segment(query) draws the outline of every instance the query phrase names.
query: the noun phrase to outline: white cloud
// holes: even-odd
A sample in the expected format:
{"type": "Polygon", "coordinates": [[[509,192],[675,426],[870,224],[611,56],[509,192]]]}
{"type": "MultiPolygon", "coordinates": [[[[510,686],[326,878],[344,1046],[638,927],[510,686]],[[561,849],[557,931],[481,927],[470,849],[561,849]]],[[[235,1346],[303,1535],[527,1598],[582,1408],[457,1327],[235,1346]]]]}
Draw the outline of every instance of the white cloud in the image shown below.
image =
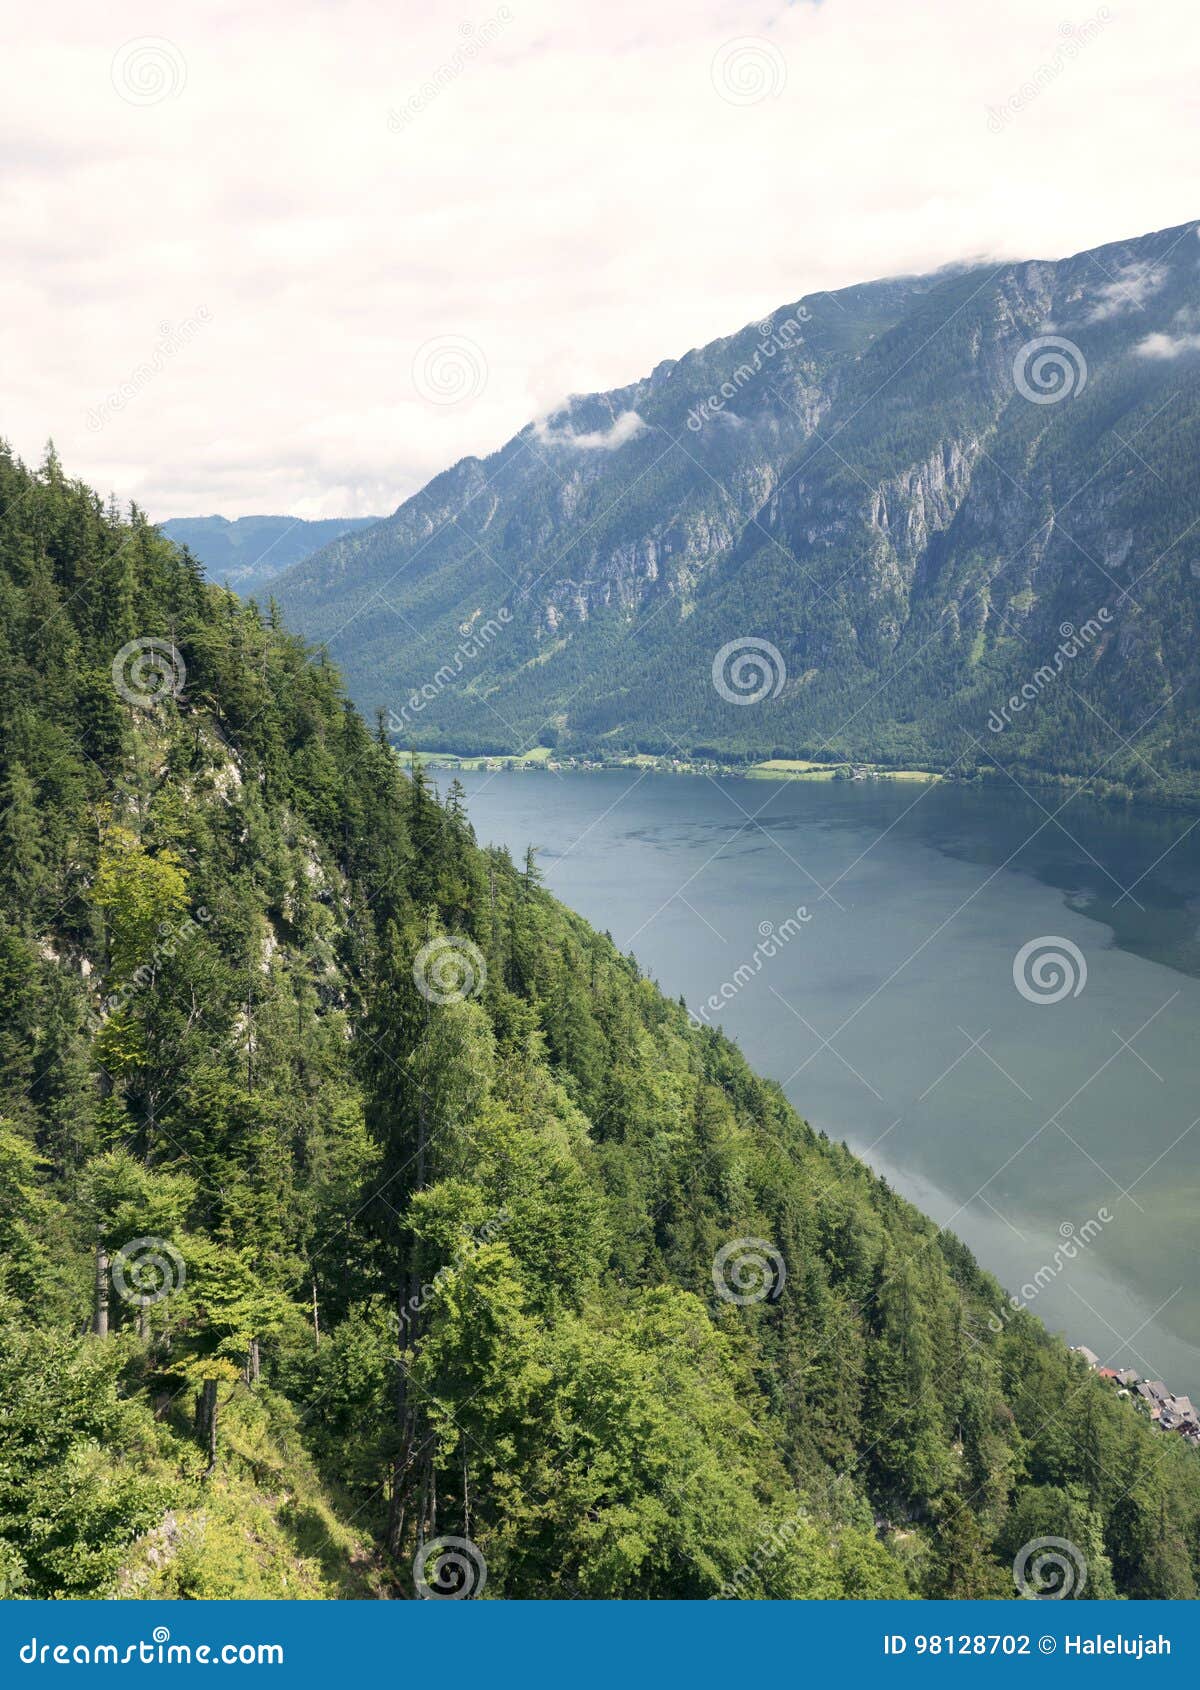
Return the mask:
{"type": "MultiPolygon", "coordinates": [[[[63,0],[13,17],[0,58],[0,214],[5,232],[0,291],[0,433],[33,460],[51,433],[71,470],[162,517],[201,512],[338,514],[387,509],[461,455],[491,451],[564,393],[609,389],[812,292],[977,255],[1048,258],[1191,218],[1197,210],[1191,154],[1161,138],[1190,131],[1200,64],[1200,34],[1186,0],[1123,5],[1050,81],[1038,69],[1062,53],[1061,13],[1043,0],[1011,0],[1001,25],[958,0],[923,0],[916,14],[892,1],[615,0],[603,7],[509,0],[510,19],[495,0],[258,0],[258,4],[63,0]],[[487,373],[458,404],[432,402],[413,381],[420,349],[449,336],[480,349],[487,373]],[[201,319],[205,326],[162,356],[162,328],[201,319]],[[136,390],[96,428],[88,420],[124,383],[136,390]],[[1038,98],[1010,112],[1011,94],[1034,79],[1038,98]],[[1009,101],[1000,134],[988,114],[1009,101]],[[168,45],[131,52],[146,36],[168,45]]],[[[1094,0],[1084,0],[1071,19],[1082,30],[1094,0]]]]}
{"type": "Polygon", "coordinates": [[[1132,310],[1141,309],[1149,298],[1164,284],[1168,273],[1167,266],[1143,261],[1135,261],[1121,267],[1112,279],[1095,290],[1095,301],[1085,320],[1092,323],[1108,320],[1132,310]]]}
{"type": "Polygon", "coordinates": [[[568,428],[554,428],[552,419],[540,419],[535,425],[535,435],[542,444],[567,447],[579,450],[614,450],[641,432],[647,426],[636,410],[629,409],[620,413],[607,429],[573,434],[568,428]]]}
{"type": "Polygon", "coordinates": [[[1185,353],[1200,350],[1200,333],[1191,333],[1175,336],[1157,331],[1147,336],[1137,344],[1135,351],[1143,357],[1161,360],[1173,359],[1185,353]]]}

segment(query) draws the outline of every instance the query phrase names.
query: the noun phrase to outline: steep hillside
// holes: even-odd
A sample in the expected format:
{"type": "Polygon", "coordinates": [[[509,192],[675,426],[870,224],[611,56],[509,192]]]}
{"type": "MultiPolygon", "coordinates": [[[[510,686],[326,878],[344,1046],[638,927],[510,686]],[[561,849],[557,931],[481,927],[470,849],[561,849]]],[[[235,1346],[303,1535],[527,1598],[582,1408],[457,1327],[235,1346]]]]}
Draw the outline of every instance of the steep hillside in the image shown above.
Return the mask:
{"type": "Polygon", "coordinates": [[[277,588],[288,618],[308,636],[327,641],[360,705],[388,710],[401,742],[453,750],[518,750],[539,740],[574,750],[711,751],[728,758],[780,755],[1075,775],[1156,794],[1200,794],[1196,630],[1200,590],[1200,245],[1193,223],[1054,262],[993,265],[815,295],[613,393],[582,398],[484,460],[464,459],[368,533],[335,543],[287,573],[277,588]]]}
{"type": "Polygon", "coordinates": [[[306,520],[285,516],[247,516],[232,520],[219,516],[171,519],[161,525],[162,531],[177,544],[187,546],[201,563],[208,578],[246,597],[262,595],[269,585],[284,570],[345,535],[374,524],[376,517],[306,520]]]}
{"type": "Polygon", "coordinates": [[[14,1595],[405,1595],[433,1584],[494,1597],[1013,1595],[1012,1563],[1035,1539],[1068,1538],[1087,1563],[1087,1595],[1193,1596],[1200,1539],[1200,1463],[1181,1439],[1165,1439],[1002,1294],[967,1254],[841,1148],[814,1134],[719,1034],[703,1030],[539,884],[535,864],[477,848],[455,790],[442,805],[362,723],[328,664],[218,587],[139,518],[125,525],[50,459],[36,475],[0,454],[0,1576],[14,1595]]]}

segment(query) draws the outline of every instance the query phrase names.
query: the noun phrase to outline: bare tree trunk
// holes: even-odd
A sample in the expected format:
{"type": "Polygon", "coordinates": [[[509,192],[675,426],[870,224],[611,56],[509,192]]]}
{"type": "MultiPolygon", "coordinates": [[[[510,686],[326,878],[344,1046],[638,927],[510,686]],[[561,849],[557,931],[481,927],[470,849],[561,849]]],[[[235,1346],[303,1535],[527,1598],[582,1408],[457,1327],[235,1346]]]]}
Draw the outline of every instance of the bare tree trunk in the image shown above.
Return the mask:
{"type": "MultiPolygon", "coordinates": [[[[392,1489],[386,1535],[388,1551],[396,1557],[401,1553],[407,1508],[415,1429],[412,1410],[410,1405],[406,1370],[403,1362],[398,1356],[396,1364],[395,1420],[399,1441],[399,1448],[392,1467],[392,1489]]],[[[402,1282],[402,1291],[411,1285],[413,1276],[407,1274],[402,1282]]]]}
{"type": "Polygon", "coordinates": [[[253,972],[254,960],[252,952],[248,957],[247,972],[246,1023],[247,1039],[247,1091],[252,1094],[254,1090],[253,1055],[254,1047],[253,1016],[254,1005],[253,994],[253,972]]]}
{"type": "Polygon", "coordinates": [[[319,1349],[321,1336],[319,1322],[317,1286],[317,1281],[314,1273],[311,1280],[312,1302],[312,1314],[315,1343],[315,1348],[319,1349]]]}
{"type": "Polygon", "coordinates": [[[389,1553],[398,1557],[401,1550],[406,1512],[404,1464],[403,1455],[398,1455],[393,1462],[388,1517],[385,1540],[389,1553]]]}
{"type": "Polygon", "coordinates": [[[207,1448],[209,1459],[207,1473],[213,1472],[217,1463],[218,1380],[203,1380],[201,1394],[197,1406],[197,1431],[207,1448]]]}
{"type": "Polygon", "coordinates": [[[248,1372],[249,1376],[248,1383],[257,1384],[260,1377],[260,1352],[259,1341],[257,1337],[250,1339],[250,1344],[248,1360],[248,1372]]]}
{"type": "Polygon", "coordinates": [[[418,1544],[423,1546],[427,1535],[427,1518],[429,1491],[429,1475],[427,1466],[423,1460],[418,1523],[418,1544]]]}
{"type": "MultiPolygon", "coordinates": [[[[417,1191],[424,1191],[426,1184],[426,1156],[429,1137],[426,1103],[427,1098],[424,1086],[418,1087],[419,1099],[417,1107],[418,1119],[418,1137],[416,1175],[415,1186],[417,1191]]],[[[430,1006],[427,1001],[424,1006],[424,1017],[425,1035],[427,1038],[432,1016],[430,1006]]]]}
{"type": "MultiPolygon", "coordinates": [[[[413,1481],[414,1451],[417,1435],[417,1416],[410,1402],[404,1362],[397,1358],[396,1423],[400,1443],[399,1452],[393,1464],[392,1488],[386,1537],[388,1550],[397,1557],[401,1552],[410,1485],[413,1481]]],[[[409,1344],[415,1346],[419,1338],[420,1277],[410,1255],[410,1269],[401,1277],[400,1341],[403,1346],[406,1321],[408,1325],[409,1344]]],[[[415,1188],[422,1191],[426,1184],[426,1155],[429,1135],[423,1090],[418,1110],[415,1188]]],[[[424,1541],[426,1514],[426,1497],[423,1489],[417,1512],[418,1543],[424,1541]]],[[[426,1004],[425,1018],[427,1028],[431,1012],[426,1004]]]]}
{"type": "Polygon", "coordinates": [[[393,1462],[392,1473],[392,1486],[386,1535],[387,1548],[393,1556],[399,1556],[403,1546],[404,1528],[407,1512],[414,1431],[407,1408],[403,1407],[400,1412],[401,1440],[400,1448],[393,1462]]]}
{"type": "Polygon", "coordinates": [[[109,1330],[109,1257],[105,1246],[97,1241],[95,1252],[95,1289],[93,1330],[96,1337],[107,1338],[109,1330]]]}

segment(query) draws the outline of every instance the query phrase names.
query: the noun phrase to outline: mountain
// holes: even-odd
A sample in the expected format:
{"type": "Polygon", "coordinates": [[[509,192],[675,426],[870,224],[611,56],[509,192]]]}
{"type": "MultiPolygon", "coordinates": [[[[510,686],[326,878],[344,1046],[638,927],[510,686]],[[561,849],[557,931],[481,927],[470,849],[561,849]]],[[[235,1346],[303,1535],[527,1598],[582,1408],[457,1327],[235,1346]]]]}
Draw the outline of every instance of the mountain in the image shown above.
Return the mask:
{"type": "Polygon", "coordinates": [[[170,519],[159,526],[175,543],[187,546],[200,561],[209,579],[225,584],[246,597],[258,594],[284,570],[341,537],[377,522],[375,517],[323,519],[310,521],[284,516],[248,516],[232,520],[219,516],[170,519]]]}
{"type": "Polygon", "coordinates": [[[871,759],[894,766],[1088,777],[1099,787],[1193,796],[1200,792],[1198,616],[1200,605],[1200,226],[1191,223],[1055,261],[980,265],[811,296],[614,392],[573,399],[562,412],[527,427],[489,458],[460,461],[369,531],[347,536],[287,571],[275,589],[292,624],[329,647],[362,707],[387,709],[402,743],[462,751],[519,750],[540,740],[571,750],[706,751],[728,761],[772,756],[871,759]]]}
{"type": "Polygon", "coordinates": [[[443,802],[365,726],[324,658],[219,587],[136,513],[127,525],[50,457],[36,474],[0,452],[0,1586],[23,1597],[411,1596],[415,1591],[535,1598],[1013,1596],[1013,1565],[1065,1538],[1086,1568],[1087,1596],[1194,1597],[1200,1544],[1200,1458],[1089,1370],[940,1231],[849,1153],[810,1129],[719,1033],[701,1027],[540,884],[535,861],[477,847],[455,787],[443,802]]]}

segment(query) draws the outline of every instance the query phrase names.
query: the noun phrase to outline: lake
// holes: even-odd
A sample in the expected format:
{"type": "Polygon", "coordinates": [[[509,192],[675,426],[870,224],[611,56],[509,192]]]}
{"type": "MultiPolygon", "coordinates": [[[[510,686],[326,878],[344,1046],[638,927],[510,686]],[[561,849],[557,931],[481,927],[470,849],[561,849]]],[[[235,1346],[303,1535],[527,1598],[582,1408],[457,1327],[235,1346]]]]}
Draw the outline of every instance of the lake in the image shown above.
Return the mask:
{"type": "Polygon", "coordinates": [[[754,781],[622,771],[463,774],[477,837],[520,854],[534,842],[549,889],[633,954],[665,991],[735,1038],[757,1070],[778,1080],[806,1119],[849,1146],[937,1221],[961,1235],[987,1267],[1055,1331],[1178,1391],[1200,1392],[1200,824],[1189,816],[1106,806],[1053,793],[898,782],[754,781]]]}

